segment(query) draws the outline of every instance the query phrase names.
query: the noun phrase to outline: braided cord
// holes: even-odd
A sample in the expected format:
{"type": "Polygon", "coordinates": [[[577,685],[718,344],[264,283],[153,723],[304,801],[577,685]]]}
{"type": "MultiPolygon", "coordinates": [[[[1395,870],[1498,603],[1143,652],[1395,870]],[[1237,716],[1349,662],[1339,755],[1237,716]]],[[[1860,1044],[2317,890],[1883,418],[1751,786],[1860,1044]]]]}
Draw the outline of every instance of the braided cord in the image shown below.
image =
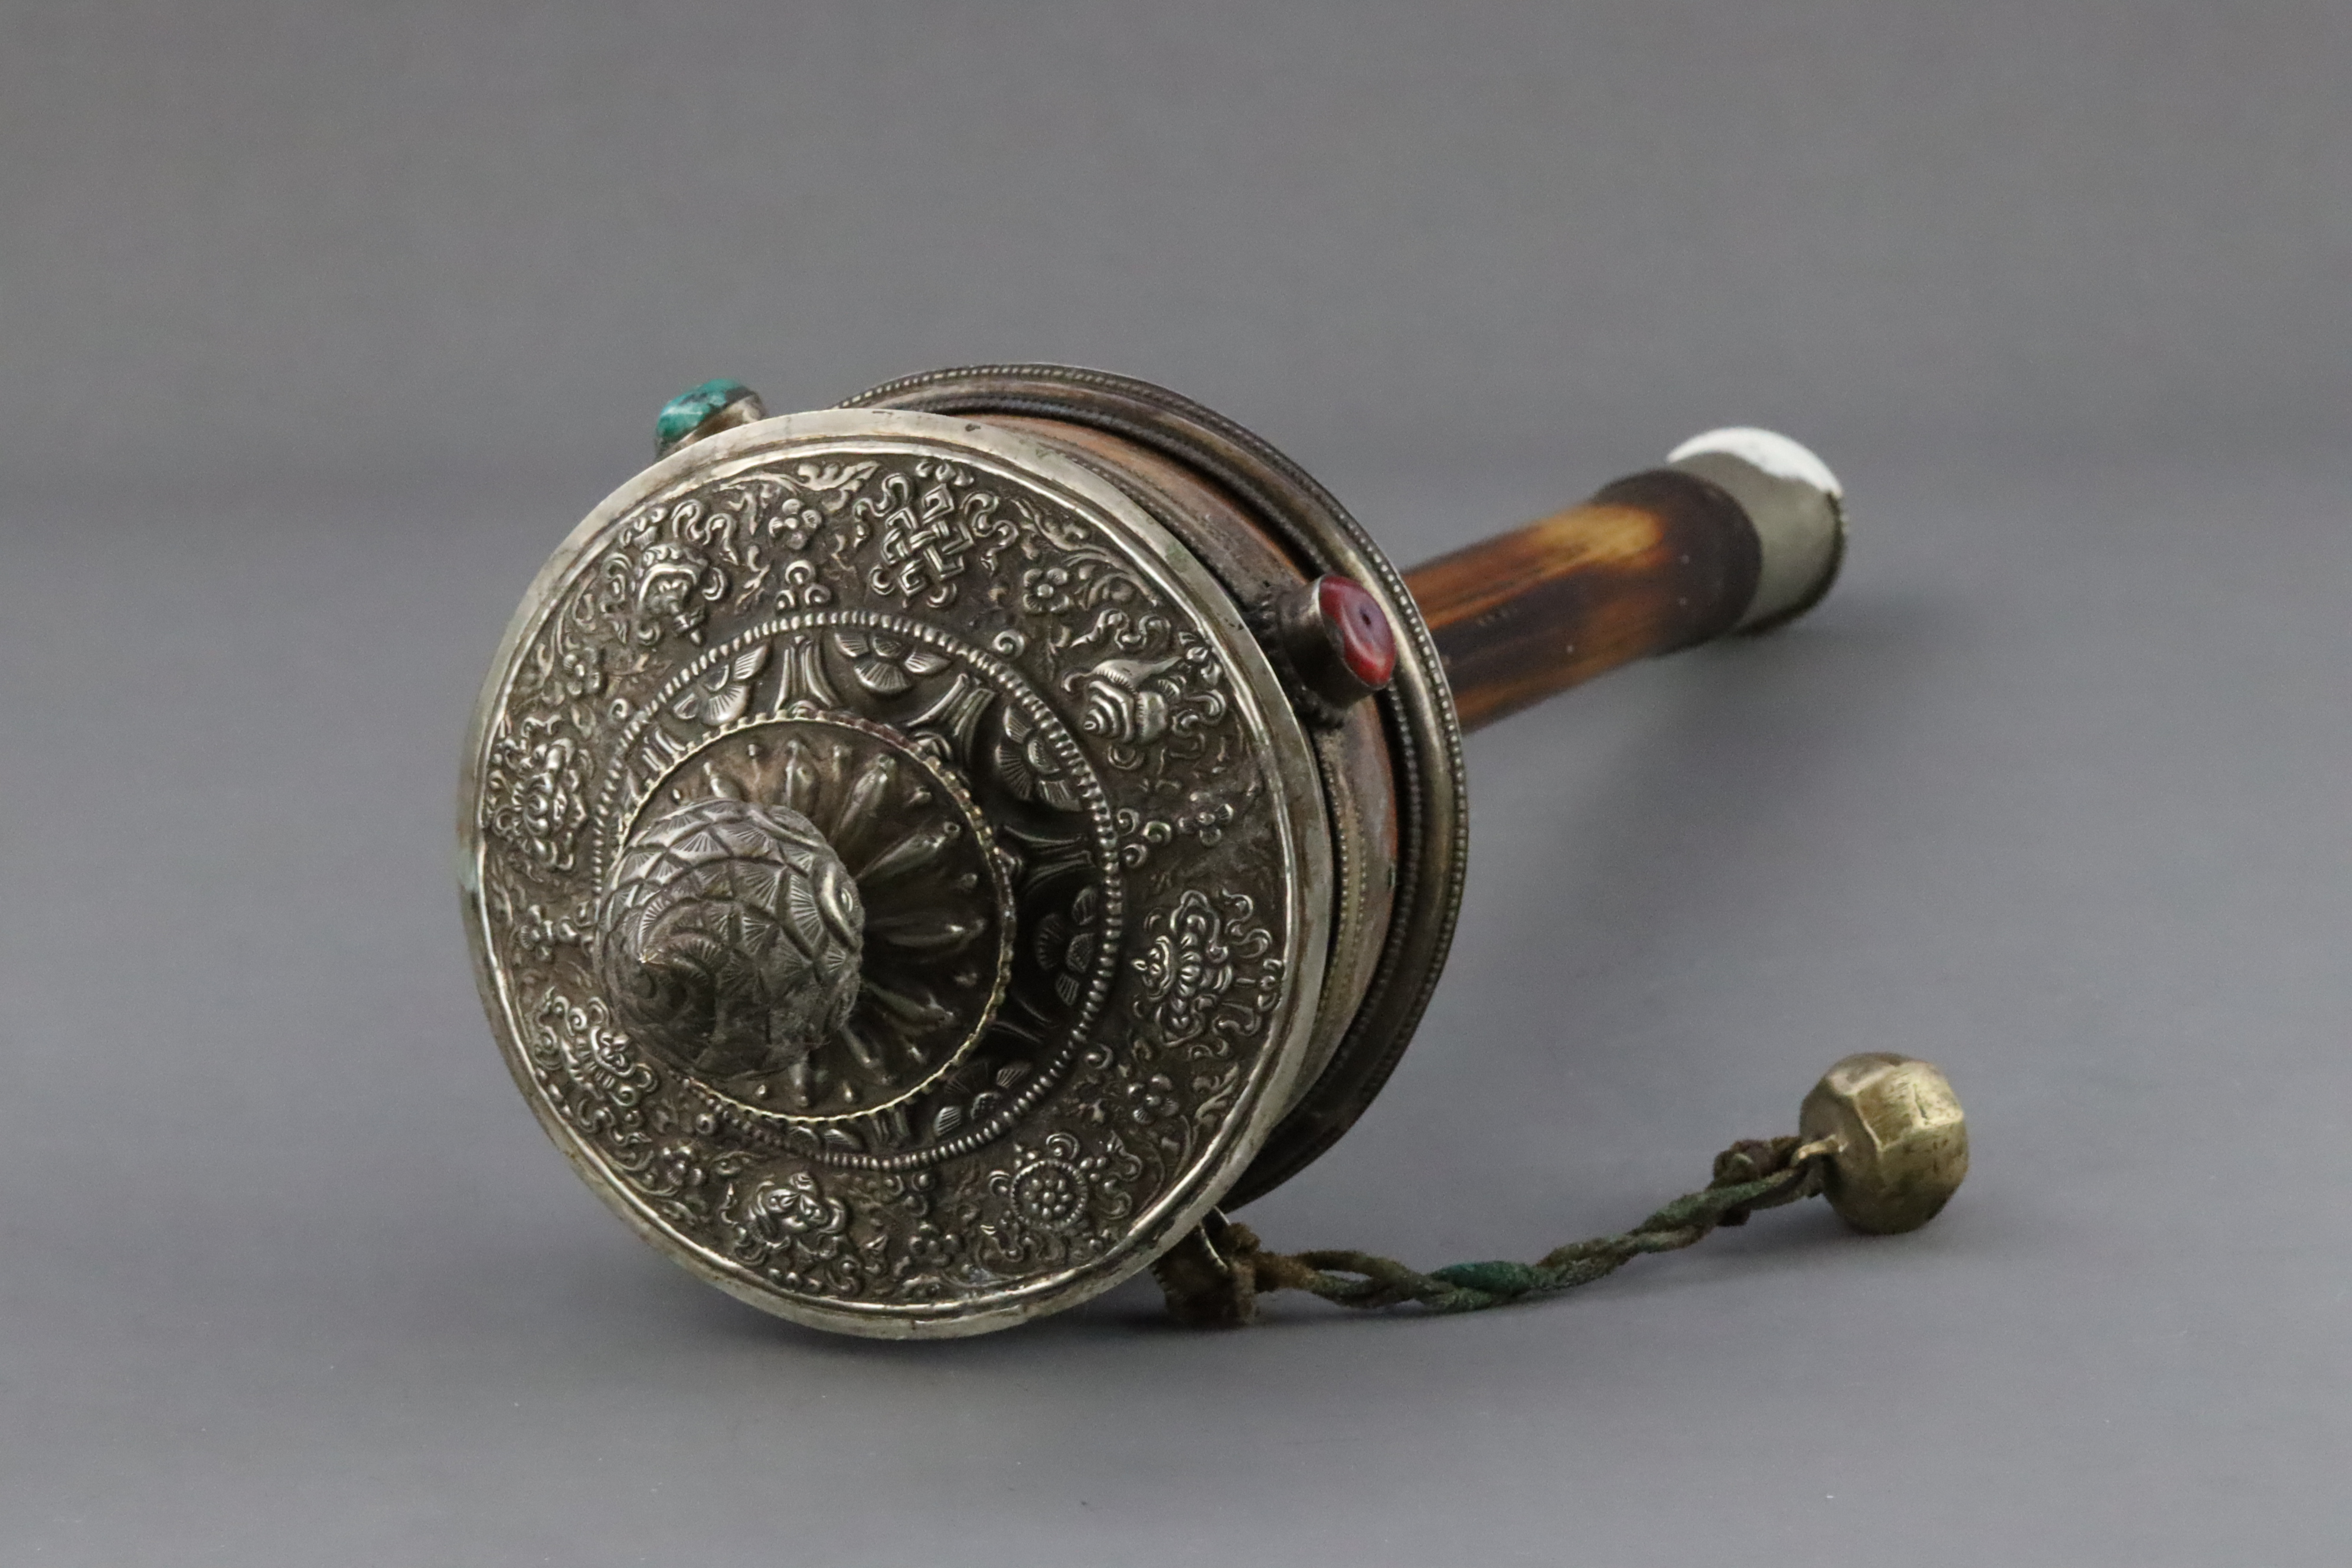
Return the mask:
{"type": "Polygon", "coordinates": [[[1719,1226],[1742,1225],[1754,1211],[1791,1203],[1820,1192],[1825,1150],[1791,1136],[1767,1141],[1742,1141],[1717,1156],[1711,1184],[1665,1205],[1628,1231],[1561,1246],[1532,1264],[1504,1260],[1452,1264],[1425,1274],[1391,1258],[1356,1250],[1330,1249],[1283,1254],[1267,1251],[1250,1228],[1213,1215],[1154,1266],[1171,1312],[1180,1321],[1198,1326],[1239,1325],[1255,1320],[1257,1297],[1281,1289],[1303,1290],[1342,1306],[1370,1310],[1412,1303],[1443,1313],[1475,1312],[1603,1279],[1633,1257],[1689,1247],[1719,1226]]]}

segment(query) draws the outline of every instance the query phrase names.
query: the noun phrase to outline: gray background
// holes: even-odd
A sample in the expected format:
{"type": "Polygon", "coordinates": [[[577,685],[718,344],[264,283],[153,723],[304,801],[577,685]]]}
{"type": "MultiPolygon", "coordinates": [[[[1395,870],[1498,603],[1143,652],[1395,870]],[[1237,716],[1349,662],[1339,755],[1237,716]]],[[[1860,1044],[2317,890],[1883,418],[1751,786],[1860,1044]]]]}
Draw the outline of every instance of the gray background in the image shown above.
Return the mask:
{"type": "Polygon", "coordinates": [[[703,5],[0,5],[0,1562],[85,1564],[872,1563],[2337,1563],[2352,1530],[2347,1173],[2352,598],[2352,9],[2339,4],[703,5]],[[1849,577],[1818,615],[1777,639],[1635,669],[1474,741],[1474,873],[1455,962],[1414,1052],[1354,1135],[1249,1217],[1278,1246],[1360,1244],[1423,1261],[1519,1254],[1629,1221],[1696,1180],[1723,1141],[1786,1130],[1812,1076],[1846,1051],[1893,1047],[1941,1061],[1970,1108],[1977,1173],[1928,1231],[1866,1241],[1809,1205],[1549,1305],[1455,1321],[1354,1320],[1305,1300],[1224,1337],[1164,1329],[1148,1285],[1016,1334],[917,1348],[832,1340],[770,1321],[691,1281],[625,1235],[544,1143],[490,1048],[461,944],[448,829],[457,747],[480,670],[536,562],[647,452],[653,407],[706,375],[738,374],[791,409],[934,363],[1065,358],[1160,379],[1254,424],[1315,469],[1406,561],[1553,507],[1710,423],[1784,425],[1844,472],[1859,529],[1849,577]]]}

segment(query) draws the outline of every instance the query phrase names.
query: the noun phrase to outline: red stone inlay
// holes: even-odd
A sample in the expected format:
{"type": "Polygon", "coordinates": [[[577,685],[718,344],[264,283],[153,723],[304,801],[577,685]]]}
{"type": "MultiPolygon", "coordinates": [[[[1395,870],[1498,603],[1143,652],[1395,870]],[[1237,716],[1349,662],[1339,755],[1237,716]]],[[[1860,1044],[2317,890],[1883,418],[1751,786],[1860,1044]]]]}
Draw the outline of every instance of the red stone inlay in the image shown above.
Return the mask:
{"type": "Polygon", "coordinates": [[[1384,689],[1393,677],[1397,648],[1391,626],[1379,604],[1364,587],[1347,576],[1334,574],[1322,576],[1316,584],[1318,608],[1328,627],[1331,628],[1339,654],[1349,672],[1366,686],[1375,690],[1384,689]]]}

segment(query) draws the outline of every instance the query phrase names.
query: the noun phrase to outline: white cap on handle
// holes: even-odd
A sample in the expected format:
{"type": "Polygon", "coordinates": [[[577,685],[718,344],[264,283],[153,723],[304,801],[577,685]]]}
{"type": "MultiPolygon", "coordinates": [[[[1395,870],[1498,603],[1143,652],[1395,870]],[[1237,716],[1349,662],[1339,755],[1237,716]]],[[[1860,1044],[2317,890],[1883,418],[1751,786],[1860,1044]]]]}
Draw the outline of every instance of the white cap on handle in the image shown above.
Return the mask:
{"type": "Polygon", "coordinates": [[[1758,427],[1735,426],[1708,431],[1682,443],[1668,455],[1667,465],[1709,480],[1727,491],[1745,510],[1759,537],[1762,558],[1757,589],[1735,630],[1762,631],[1797,617],[1826,594],[1843,560],[1845,530],[1841,481],[1814,452],[1785,436],[1758,427]]]}

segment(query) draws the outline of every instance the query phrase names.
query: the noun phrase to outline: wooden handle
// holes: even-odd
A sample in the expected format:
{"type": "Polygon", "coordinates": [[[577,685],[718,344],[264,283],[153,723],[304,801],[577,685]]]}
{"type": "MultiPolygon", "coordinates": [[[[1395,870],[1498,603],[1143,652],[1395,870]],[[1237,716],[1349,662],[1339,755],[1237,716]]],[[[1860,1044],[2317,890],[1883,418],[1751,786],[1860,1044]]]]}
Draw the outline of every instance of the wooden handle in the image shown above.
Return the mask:
{"type": "Polygon", "coordinates": [[[1739,504],[1723,488],[1690,473],[1661,468],[1620,479],[1580,505],[1424,563],[1406,574],[1406,583],[1432,631],[1465,728],[1480,726],[1634,659],[1683,648],[1723,634],[1740,623],[1760,582],[1761,554],[1758,535],[1739,504]]]}
{"type": "Polygon", "coordinates": [[[1669,454],[1667,466],[1619,479],[1578,507],[1425,563],[1405,576],[1434,639],[1464,726],[1474,729],[1634,659],[1691,646],[1735,631],[1764,631],[1801,616],[1826,595],[1841,566],[1845,538],[1841,485],[1820,458],[1785,437],[1752,427],[1731,427],[1696,437],[1669,454]]]}

